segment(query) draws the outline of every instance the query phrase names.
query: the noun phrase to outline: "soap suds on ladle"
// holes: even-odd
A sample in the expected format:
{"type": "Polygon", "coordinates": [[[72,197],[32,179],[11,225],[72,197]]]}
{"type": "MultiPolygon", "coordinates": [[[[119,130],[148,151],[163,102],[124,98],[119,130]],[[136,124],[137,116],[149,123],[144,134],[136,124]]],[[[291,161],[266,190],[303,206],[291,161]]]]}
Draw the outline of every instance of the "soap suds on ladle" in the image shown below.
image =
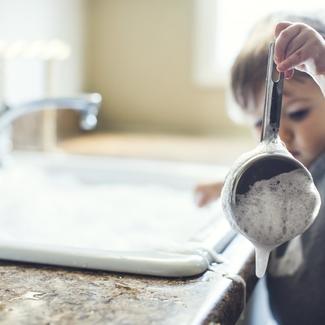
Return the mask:
{"type": "Polygon", "coordinates": [[[319,196],[311,178],[300,168],[291,172],[280,174],[268,180],[257,181],[246,194],[237,195],[236,199],[236,203],[233,207],[233,220],[238,230],[256,246],[256,274],[260,277],[264,275],[267,266],[269,253],[276,247],[304,232],[310,226],[317,215],[318,209],[315,210],[315,206],[319,205],[319,196]]]}

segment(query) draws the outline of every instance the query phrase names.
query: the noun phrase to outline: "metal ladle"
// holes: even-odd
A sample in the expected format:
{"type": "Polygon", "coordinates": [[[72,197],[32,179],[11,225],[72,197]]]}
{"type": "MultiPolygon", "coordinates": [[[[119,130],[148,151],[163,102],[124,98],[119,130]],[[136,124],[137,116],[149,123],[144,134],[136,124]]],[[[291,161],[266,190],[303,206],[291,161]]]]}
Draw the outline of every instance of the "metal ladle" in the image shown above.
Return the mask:
{"type": "Polygon", "coordinates": [[[314,184],[310,173],[301,163],[292,156],[281,141],[279,134],[284,76],[280,73],[277,80],[272,79],[275,73],[274,54],[274,43],[270,43],[266,80],[266,91],[261,139],[260,143],[257,148],[243,155],[234,163],[225,180],[221,195],[221,201],[223,210],[232,227],[254,244],[256,255],[256,275],[261,278],[266,270],[270,252],[275,248],[305,231],[316,218],[320,205],[320,197],[314,184]],[[308,202],[302,215],[297,214],[300,219],[296,220],[293,206],[287,211],[291,201],[298,202],[308,202]],[[258,187],[253,185],[257,182],[270,179],[281,174],[287,173],[295,171],[294,175],[288,175],[284,177],[284,184],[279,182],[267,182],[258,187]],[[286,190],[282,186],[289,187],[288,192],[295,196],[285,195],[286,190]],[[287,177],[293,177],[292,185],[287,177]],[[252,196],[248,193],[253,186],[252,196]],[[279,184],[280,188],[273,188],[279,184]],[[274,199],[280,201],[274,203],[274,199]]]}
{"type": "Polygon", "coordinates": [[[273,80],[275,68],[274,57],[274,42],[271,42],[269,49],[266,82],[266,94],[264,106],[264,111],[261,138],[261,144],[263,141],[266,145],[271,142],[278,143],[275,151],[259,153],[251,157],[246,161],[242,165],[233,176],[232,193],[231,203],[235,204],[237,195],[247,193],[252,185],[257,181],[266,180],[283,173],[287,173],[299,168],[304,170],[306,174],[310,177],[308,170],[298,161],[290,155],[282,143],[278,135],[279,131],[281,112],[284,76],[280,72],[278,80],[273,80]]]}

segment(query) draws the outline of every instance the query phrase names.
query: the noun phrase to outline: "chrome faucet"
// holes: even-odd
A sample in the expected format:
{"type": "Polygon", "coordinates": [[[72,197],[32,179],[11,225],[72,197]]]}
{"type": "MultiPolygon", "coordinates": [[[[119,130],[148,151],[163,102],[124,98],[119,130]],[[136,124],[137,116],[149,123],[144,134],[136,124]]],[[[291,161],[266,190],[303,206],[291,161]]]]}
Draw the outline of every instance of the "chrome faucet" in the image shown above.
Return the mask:
{"type": "Polygon", "coordinates": [[[80,120],[79,125],[82,130],[92,130],[97,124],[97,117],[102,100],[101,94],[96,93],[92,93],[88,94],[84,94],[76,97],[57,97],[40,99],[17,104],[13,104],[3,103],[0,107],[0,168],[2,167],[12,148],[11,133],[11,129],[10,127],[13,121],[22,116],[30,113],[47,109],[72,109],[80,112],[80,120]]]}
{"type": "Polygon", "coordinates": [[[101,94],[95,93],[91,93],[89,94],[84,94],[77,97],[60,97],[46,98],[12,105],[4,103],[0,109],[0,132],[8,126],[10,126],[13,121],[22,116],[30,113],[47,109],[72,109],[80,112],[80,128],[84,130],[92,130],[97,124],[97,117],[102,100],[101,94]]]}

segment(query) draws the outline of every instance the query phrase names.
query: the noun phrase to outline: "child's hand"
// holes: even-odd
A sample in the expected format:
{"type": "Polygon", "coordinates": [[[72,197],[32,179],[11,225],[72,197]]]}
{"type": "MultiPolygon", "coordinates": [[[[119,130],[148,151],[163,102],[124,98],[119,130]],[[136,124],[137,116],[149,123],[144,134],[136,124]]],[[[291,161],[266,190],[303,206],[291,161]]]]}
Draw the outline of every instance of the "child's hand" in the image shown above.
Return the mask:
{"type": "Polygon", "coordinates": [[[318,32],[306,24],[300,23],[281,22],[277,24],[275,31],[275,62],[277,65],[278,72],[284,72],[285,78],[290,79],[293,75],[295,68],[309,74],[314,78],[319,75],[325,74],[325,40],[318,32]]]}
{"type": "Polygon", "coordinates": [[[208,204],[217,199],[220,195],[223,186],[223,182],[215,182],[217,183],[203,184],[199,184],[195,189],[195,194],[196,202],[199,207],[202,207],[208,204]]]}

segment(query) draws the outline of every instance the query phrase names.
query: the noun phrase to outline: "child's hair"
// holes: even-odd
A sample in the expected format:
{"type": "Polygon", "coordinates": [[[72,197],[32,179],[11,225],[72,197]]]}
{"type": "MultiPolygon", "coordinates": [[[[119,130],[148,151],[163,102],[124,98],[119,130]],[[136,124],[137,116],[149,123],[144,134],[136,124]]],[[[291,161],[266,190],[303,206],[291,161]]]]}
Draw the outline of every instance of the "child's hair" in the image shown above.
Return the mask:
{"type": "MultiPolygon", "coordinates": [[[[247,110],[249,105],[249,100],[252,99],[256,101],[258,96],[264,91],[268,56],[268,48],[270,43],[274,38],[274,32],[277,22],[282,21],[299,22],[307,24],[316,30],[325,38],[325,22],[313,15],[295,15],[283,13],[275,13],[266,17],[255,25],[248,37],[245,43],[237,57],[232,67],[231,74],[231,86],[233,95],[236,101],[243,110],[247,110]]],[[[299,71],[295,71],[294,78],[298,80],[302,78],[310,78],[308,74],[299,71]]]]}

